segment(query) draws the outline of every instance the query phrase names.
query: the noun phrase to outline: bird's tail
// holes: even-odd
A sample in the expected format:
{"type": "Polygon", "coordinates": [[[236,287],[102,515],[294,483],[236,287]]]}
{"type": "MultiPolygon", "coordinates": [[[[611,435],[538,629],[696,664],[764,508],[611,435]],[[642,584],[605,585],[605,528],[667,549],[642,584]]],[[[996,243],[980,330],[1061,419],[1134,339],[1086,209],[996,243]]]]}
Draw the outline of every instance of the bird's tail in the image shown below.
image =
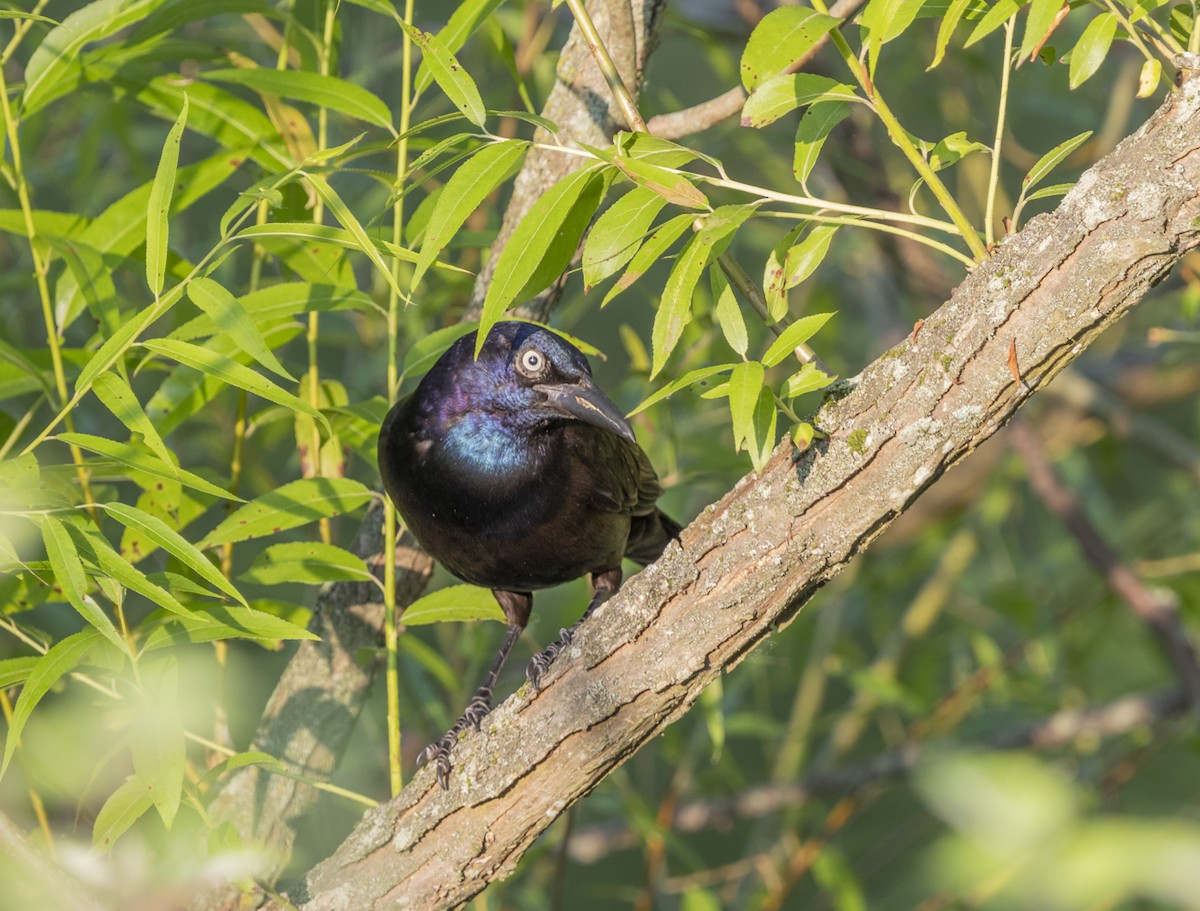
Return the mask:
{"type": "Polygon", "coordinates": [[[678,540],[682,528],[680,524],[657,508],[654,512],[644,515],[632,517],[630,534],[626,548],[625,556],[644,566],[656,560],[672,540],[678,540]]]}

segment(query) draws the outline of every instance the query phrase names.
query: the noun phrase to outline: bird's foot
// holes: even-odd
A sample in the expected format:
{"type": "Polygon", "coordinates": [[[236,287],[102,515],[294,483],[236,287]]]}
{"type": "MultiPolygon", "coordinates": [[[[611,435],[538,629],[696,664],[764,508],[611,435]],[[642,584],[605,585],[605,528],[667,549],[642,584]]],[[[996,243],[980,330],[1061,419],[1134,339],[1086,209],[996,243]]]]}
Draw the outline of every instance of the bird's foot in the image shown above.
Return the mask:
{"type": "Polygon", "coordinates": [[[450,755],[461,735],[469,726],[478,731],[482,720],[491,710],[492,690],[485,686],[479,688],[462,714],[445,734],[436,742],[426,747],[418,757],[416,765],[421,766],[433,761],[437,779],[443,790],[448,789],[451,768],[450,755]]]}
{"type": "Polygon", "coordinates": [[[560,630],[560,637],[542,652],[534,656],[530,661],[525,672],[535,692],[540,689],[540,682],[542,677],[556,658],[571,642],[580,623],[576,624],[569,628],[560,630]]]}

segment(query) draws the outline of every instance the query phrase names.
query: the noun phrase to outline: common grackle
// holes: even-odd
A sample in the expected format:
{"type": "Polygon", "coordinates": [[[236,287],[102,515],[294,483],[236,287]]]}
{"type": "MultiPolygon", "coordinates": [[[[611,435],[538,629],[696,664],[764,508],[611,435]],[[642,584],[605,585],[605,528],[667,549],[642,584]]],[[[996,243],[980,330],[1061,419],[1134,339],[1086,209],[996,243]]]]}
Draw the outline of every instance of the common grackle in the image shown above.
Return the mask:
{"type": "Polygon", "coordinates": [[[486,676],[461,717],[442,738],[423,752],[420,762],[436,761],[438,781],[447,788],[451,751],[468,725],[476,727],[490,710],[493,686],[531,611],[532,592],[589,574],[594,594],[582,618],[528,665],[527,675],[534,686],[583,620],[621,586],[623,556],[645,565],[657,558],[681,527],[654,506],[661,489],[654,470],[619,409],[594,384],[588,362],[579,350],[552,332],[528,323],[508,321],[495,324],[475,360],[475,332],[462,337],[444,353],[412,394],[392,407],[379,432],[378,457],[384,485],[405,523],[427,552],[464,581],[492,589],[507,619],[507,632],[486,676]]]}

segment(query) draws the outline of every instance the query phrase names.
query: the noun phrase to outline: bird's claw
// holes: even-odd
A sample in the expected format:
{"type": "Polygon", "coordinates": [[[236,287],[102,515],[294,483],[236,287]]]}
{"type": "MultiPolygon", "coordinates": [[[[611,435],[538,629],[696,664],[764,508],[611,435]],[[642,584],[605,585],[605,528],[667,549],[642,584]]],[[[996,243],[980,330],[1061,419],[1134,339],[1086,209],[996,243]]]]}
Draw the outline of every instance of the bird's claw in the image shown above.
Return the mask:
{"type": "Polygon", "coordinates": [[[450,729],[436,742],[426,747],[417,758],[417,765],[422,766],[431,761],[435,764],[436,779],[444,791],[449,788],[449,776],[451,769],[450,755],[462,733],[469,726],[478,731],[482,721],[491,711],[492,690],[485,686],[478,689],[468,706],[450,729]]]}
{"type": "Polygon", "coordinates": [[[527,667],[526,676],[535,691],[540,690],[540,682],[542,677],[557,657],[572,641],[578,624],[569,628],[560,630],[560,638],[542,652],[534,656],[527,667]]]}

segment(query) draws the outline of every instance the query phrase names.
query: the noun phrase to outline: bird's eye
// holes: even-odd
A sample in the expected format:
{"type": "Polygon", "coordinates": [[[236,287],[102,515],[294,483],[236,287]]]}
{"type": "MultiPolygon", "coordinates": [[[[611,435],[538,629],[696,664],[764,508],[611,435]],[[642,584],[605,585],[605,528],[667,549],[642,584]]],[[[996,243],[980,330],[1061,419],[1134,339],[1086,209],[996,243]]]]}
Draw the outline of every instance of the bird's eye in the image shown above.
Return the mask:
{"type": "Polygon", "coordinates": [[[546,363],[544,355],[539,351],[535,349],[529,349],[522,354],[520,358],[520,365],[523,371],[528,374],[536,374],[542,371],[546,363]]]}

